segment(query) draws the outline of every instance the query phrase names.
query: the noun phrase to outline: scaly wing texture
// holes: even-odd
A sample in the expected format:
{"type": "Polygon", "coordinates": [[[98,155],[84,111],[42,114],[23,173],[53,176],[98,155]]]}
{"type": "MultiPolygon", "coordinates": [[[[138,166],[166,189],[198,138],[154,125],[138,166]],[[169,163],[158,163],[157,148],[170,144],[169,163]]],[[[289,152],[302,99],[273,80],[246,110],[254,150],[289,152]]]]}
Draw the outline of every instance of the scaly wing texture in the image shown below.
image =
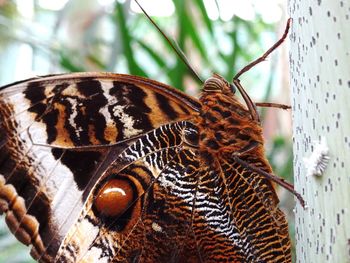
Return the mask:
{"type": "Polygon", "coordinates": [[[97,188],[92,192],[77,222],[69,232],[59,252],[57,260],[61,262],[90,262],[97,259],[101,262],[290,262],[290,245],[285,218],[281,211],[272,204],[267,205],[266,201],[271,190],[262,177],[236,163],[225,155],[211,163],[203,163],[204,159],[197,146],[199,134],[198,127],[189,121],[183,121],[162,126],[142,136],[119,155],[100,181],[104,184],[116,179],[124,179],[132,184],[136,193],[130,206],[118,217],[104,217],[93,207],[97,196],[97,188]]]}
{"type": "Polygon", "coordinates": [[[105,184],[114,179],[126,180],[132,185],[136,193],[130,206],[118,217],[105,217],[98,212],[94,206],[97,191],[92,191],[84,208],[75,225],[68,233],[59,252],[57,260],[61,262],[91,262],[97,259],[101,262],[200,262],[202,252],[197,247],[192,224],[193,209],[196,195],[199,176],[198,150],[188,147],[184,142],[185,134],[196,129],[190,122],[183,121],[162,126],[144,135],[122,152],[100,180],[105,184]],[[121,170],[120,163],[124,164],[121,170]],[[85,233],[90,233],[89,237],[85,233]]]}
{"type": "Polygon", "coordinates": [[[262,176],[235,162],[232,155],[244,150],[240,158],[270,173],[271,169],[263,155],[261,129],[258,123],[252,122],[249,112],[230,95],[211,92],[203,95],[200,102],[158,82],[131,76],[99,73],[95,74],[60,75],[30,80],[5,87],[0,90],[0,210],[6,213],[6,221],[14,235],[23,243],[33,245],[31,253],[39,262],[291,262],[290,244],[285,216],[277,207],[278,199],[271,183],[262,176]],[[121,190],[128,200],[120,199],[104,210],[111,201],[100,193],[121,190]]]}
{"type": "Polygon", "coordinates": [[[195,114],[199,106],[198,102],[165,85],[145,79],[125,75],[109,74],[89,74],[58,75],[32,79],[4,87],[0,91],[0,211],[5,212],[8,226],[18,239],[28,245],[33,244],[32,257],[50,260],[55,256],[62,242],[69,230],[74,224],[91,190],[97,181],[119,154],[137,137],[164,124],[186,119],[195,114]]]}

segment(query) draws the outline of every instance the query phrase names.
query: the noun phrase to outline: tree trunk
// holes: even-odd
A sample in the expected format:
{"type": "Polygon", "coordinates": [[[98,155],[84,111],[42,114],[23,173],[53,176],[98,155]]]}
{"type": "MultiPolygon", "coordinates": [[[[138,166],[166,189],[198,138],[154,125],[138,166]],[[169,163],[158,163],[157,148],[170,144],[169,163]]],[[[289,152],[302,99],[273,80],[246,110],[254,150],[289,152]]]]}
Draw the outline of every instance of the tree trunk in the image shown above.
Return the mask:
{"type": "Polygon", "coordinates": [[[296,216],[296,246],[297,262],[350,262],[350,16],[350,1],[322,0],[315,1],[307,0],[289,0],[290,14],[293,20],[291,39],[290,69],[291,77],[293,115],[295,188],[303,196],[308,206],[304,210],[298,202],[295,210],[296,216]],[[312,174],[310,154],[316,150],[320,155],[319,159],[327,160],[321,155],[327,153],[326,149],[319,151],[319,147],[314,145],[314,141],[320,141],[323,136],[329,148],[329,163],[320,177],[312,174]]]}

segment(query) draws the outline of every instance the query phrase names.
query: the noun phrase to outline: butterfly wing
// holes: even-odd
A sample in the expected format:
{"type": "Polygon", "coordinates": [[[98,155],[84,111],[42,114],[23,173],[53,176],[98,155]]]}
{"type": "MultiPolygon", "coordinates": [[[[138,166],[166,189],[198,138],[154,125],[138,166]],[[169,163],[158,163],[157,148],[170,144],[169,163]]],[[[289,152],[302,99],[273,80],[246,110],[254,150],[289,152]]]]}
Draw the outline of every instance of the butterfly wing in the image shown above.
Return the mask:
{"type": "Polygon", "coordinates": [[[92,191],[76,224],[69,232],[59,252],[58,258],[59,262],[90,262],[99,258],[99,262],[200,262],[201,252],[197,248],[194,236],[192,223],[194,206],[199,176],[199,168],[198,149],[186,145],[186,134],[190,133],[194,136],[198,136],[195,126],[186,120],[162,126],[142,136],[119,155],[117,159],[106,172],[100,180],[100,185],[105,185],[114,180],[126,180],[132,186],[134,195],[131,202],[120,214],[109,217],[102,214],[100,209],[96,207],[98,189],[92,191]],[[86,232],[91,233],[88,237],[86,232]]]}
{"type": "MultiPolygon", "coordinates": [[[[285,216],[282,211],[278,208],[275,193],[270,184],[264,177],[257,173],[251,171],[226,156],[227,157],[216,160],[220,169],[211,169],[207,173],[212,185],[216,185],[216,192],[213,188],[211,193],[207,193],[212,204],[217,204],[217,213],[221,217],[212,217],[211,221],[208,225],[217,225],[226,226],[225,228],[217,227],[222,236],[217,239],[215,244],[226,244],[228,248],[227,240],[234,240],[235,245],[235,250],[226,252],[227,257],[231,257],[233,262],[291,262],[290,243],[288,231],[288,225],[285,216]]],[[[203,188],[199,186],[199,191],[203,188]]]]}
{"type": "MultiPolygon", "coordinates": [[[[241,262],[290,262],[290,244],[285,217],[277,207],[278,200],[270,182],[260,175],[240,165],[232,159],[233,150],[226,155],[216,154],[210,159],[201,137],[204,130],[213,135],[210,122],[216,127],[220,120],[231,122],[226,118],[214,118],[205,113],[199,102],[167,86],[153,81],[131,76],[106,74],[80,74],[55,76],[30,80],[0,89],[0,115],[2,128],[0,132],[0,210],[6,213],[6,220],[12,232],[25,244],[32,244],[32,256],[42,262],[216,262],[220,261],[241,262]]],[[[259,164],[270,172],[270,167],[261,156],[262,148],[260,144],[258,158],[245,161],[259,164]]],[[[245,142],[246,136],[241,136],[235,121],[231,121],[232,135],[245,142]]],[[[246,113],[240,106],[232,111],[242,116],[246,113]]],[[[249,134],[252,125],[248,113],[246,119],[249,134]]],[[[205,106],[214,105],[219,101],[210,95],[212,102],[205,106]]],[[[208,147],[216,147],[216,143],[209,141],[208,147]]],[[[256,127],[256,134],[260,135],[260,127],[256,127]]],[[[223,126],[219,131],[223,132],[227,127],[223,126]]]]}
{"type": "Polygon", "coordinates": [[[188,119],[197,114],[200,104],[195,100],[163,84],[147,79],[126,75],[90,73],[86,74],[57,75],[23,81],[1,88],[0,93],[0,194],[0,211],[6,213],[6,220],[10,229],[21,242],[33,245],[31,253],[34,258],[38,258],[42,261],[52,261],[66,236],[78,218],[92,189],[118,155],[131,145],[138,137],[165,124],[188,119]]]}
{"type": "Polygon", "coordinates": [[[276,206],[276,201],[269,183],[258,174],[253,173],[227,157],[213,160],[213,164],[204,162],[198,147],[199,130],[197,126],[189,121],[182,121],[161,126],[142,136],[122,152],[97,183],[101,187],[117,179],[127,180],[134,190],[132,201],[117,215],[105,216],[96,205],[99,194],[98,187],[92,191],[74,227],[70,229],[58,253],[58,262],[90,262],[97,259],[101,262],[275,262],[290,262],[290,243],[287,223],[283,214],[276,206]]]}

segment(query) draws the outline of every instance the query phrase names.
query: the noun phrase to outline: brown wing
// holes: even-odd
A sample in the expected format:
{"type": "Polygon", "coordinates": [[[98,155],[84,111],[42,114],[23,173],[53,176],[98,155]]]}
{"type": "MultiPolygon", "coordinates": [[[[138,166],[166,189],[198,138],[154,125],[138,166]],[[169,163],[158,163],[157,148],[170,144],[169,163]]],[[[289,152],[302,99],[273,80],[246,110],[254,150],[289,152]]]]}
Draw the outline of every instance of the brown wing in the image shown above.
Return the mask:
{"type": "Polygon", "coordinates": [[[17,237],[27,244],[34,243],[33,256],[43,262],[126,262],[290,262],[290,246],[285,217],[277,207],[278,200],[271,183],[261,176],[234,162],[231,155],[245,149],[241,158],[270,172],[270,168],[263,156],[260,125],[251,122],[249,113],[232,99],[210,93],[202,97],[203,107],[196,101],[164,85],[144,79],[119,75],[100,75],[97,82],[105,88],[87,95],[76,86],[96,87],[96,78],[78,76],[69,78],[58,76],[46,79],[39,97],[32,92],[30,107],[19,108],[21,99],[28,89],[26,85],[9,87],[2,90],[1,116],[6,133],[1,133],[2,142],[0,172],[6,180],[0,181],[1,209],[7,213],[8,224],[17,237]],[[97,97],[102,94],[107,100],[106,108],[97,97]],[[113,126],[100,121],[101,114],[106,120],[113,120],[113,126]],[[258,141],[258,148],[244,147],[258,141]],[[49,129],[57,132],[44,138],[49,129]],[[84,129],[88,131],[88,140],[84,139],[84,129]],[[23,112],[28,113],[25,118],[18,118],[23,112]],[[89,106],[78,109],[78,104],[89,106]],[[83,79],[87,83],[77,85],[83,79]]]}
{"type": "Polygon", "coordinates": [[[85,146],[113,144],[137,135],[168,122],[186,118],[194,112],[199,111],[200,105],[198,101],[168,86],[155,81],[134,76],[108,73],[76,73],[78,74],[58,75],[36,78],[2,87],[0,93],[2,103],[5,105],[3,111],[7,111],[8,117],[16,121],[16,129],[21,130],[28,129],[28,135],[33,144],[56,146],[60,148],[75,148],[79,146],[85,146]]]}
{"type": "MultiPolygon", "coordinates": [[[[226,236],[220,237],[211,245],[215,247],[215,243],[223,244],[229,240],[233,240],[237,249],[233,251],[227,246],[224,254],[228,256],[231,254],[235,256],[235,262],[291,262],[290,241],[288,231],[288,225],[283,213],[270,198],[276,193],[272,192],[270,186],[264,177],[242,166],[227,156],[222,156],[216,161],[220,169],[211,168],[212,178],[212,184],[215,184],[219,190],[220,201],[222,218],[227,218],[231,222],[226,225],[231,226],[226,231],[226,236]]],[[[213,196],[213,194],[208,194],[208,196],[213,196]]]]}
{"type": "Polygon", "coordinates": [[[163,84],[143,78],[126,75],[94,73],[57,75],[32,79],[6,86],[0,89],[0,210],[5,213],[8,226],[18,239],[25,244],[33,244],[32,255],[42,261],[51,261],[56,254],[63,240],[77,219],[91,190],[116,157],[138,137],[165,124],[187,119],[196,115],[201,105],[197,101],[163,84]]]}
{"type": "Polygon", "coordinates": [[[91,193],[74,227],[70,229],[60,249],[57,260],[61,262],[90,262],[97,259],[101,262],[290,262],[290,246],[286,222],[283,214],[274,204],[266,205],[265,201],[270,199],[271,190],[264,179],[236,163],[226,155],[207,163],[198,147],[199,135],[198,126],[188,121],[182,121],[162,126],[144,135],[123,151],[100,179],[91,193]],[[112,215],[105,215],[101,206],[97,205],[99,197],[100,189],[114,181],[126,180],[132,189],[131,201],[120,211],[112,215]]]}
{"type": "Polygon", "coordinates": [[[189,146],[185,142],[186,135],[190,133],[192,136],[199,137],[194,125],[186,121],[182,121],[162,126],[142,136],[120,154],[116,160],[99,180],[98,185],[91,193],[74,227],[70,229],[59,251],[57,261],[62,262],[91,262],[97,259],[101,262],[201,262],[202,251],[197,246],[193,230],[193,209],[195,202],[199,177],[199,159],[198,150],[189,146]],[[100,189],[114,181],[122,181],[126,181],[132,190],[132,199],[123,210],[111,215],[104,214],[98,203],[100,189]]]}

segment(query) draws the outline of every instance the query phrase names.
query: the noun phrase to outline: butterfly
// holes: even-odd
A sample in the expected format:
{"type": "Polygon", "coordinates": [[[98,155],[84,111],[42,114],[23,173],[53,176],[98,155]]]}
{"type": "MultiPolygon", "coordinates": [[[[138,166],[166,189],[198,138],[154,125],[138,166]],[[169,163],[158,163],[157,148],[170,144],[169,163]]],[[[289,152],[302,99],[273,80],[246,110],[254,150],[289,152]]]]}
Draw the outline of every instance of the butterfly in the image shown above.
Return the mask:
{"type": "MultiPolygon", "coordinates": [[[[8,85],[0,89],[0,211],[5,214],[7,224],[17,239],[31,247],[31,256],[40,262],[291,262],[291,248],[286,217],[278,207],[278,199],[271,180],[277,180],[272,174],[272,170],[264,155],[262,130],[255,105],[241,87],[237,77],[232,85],[216,73],[205,81],[200,98],[196,99],[157,81],[135,76],[109,73],[75,73],[33,78],[8,85]],[[246,105],[239,101],[235,93],[236,88],[241,92],[246,105]]],[[[241,70],[238,76],[255,64],[241,70]]],[[[289,187],[282,179],[279,184],[289,187]]]]}

